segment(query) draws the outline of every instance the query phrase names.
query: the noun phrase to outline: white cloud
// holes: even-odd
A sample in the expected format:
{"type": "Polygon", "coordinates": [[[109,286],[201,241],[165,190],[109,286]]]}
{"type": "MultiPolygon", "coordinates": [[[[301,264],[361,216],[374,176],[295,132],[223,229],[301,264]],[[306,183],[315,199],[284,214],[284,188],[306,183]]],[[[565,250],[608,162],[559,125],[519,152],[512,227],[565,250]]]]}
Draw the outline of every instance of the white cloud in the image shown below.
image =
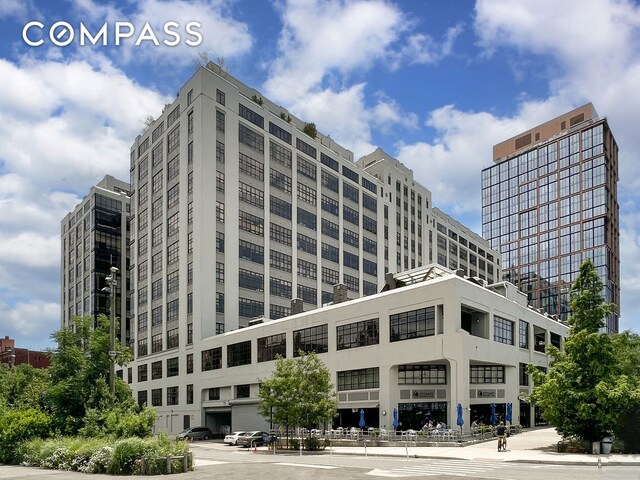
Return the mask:
{"type": "Polygon", "coordinates": [[[295,114],[303,118],[313,119],[321,132],[331,135],[334,139],[354,152],[356,158],[375,149],[371,142],[372,127],[388,133],[395,125],[413,129],[417,127],[417,114],[404,112],[398,103],[381,92],[374,93],[378,100],[370,106],[365,92],[366,84],[361,82],[350,83],[351,77],[358,77],[373,67],[376,62],[397,68],[400,64],[426,61],[426,42],[417,35],[410,36],[411,23],[396,5],[382,1],[306,0],[290,0],[278,6],[283,24],[278,45],[278,57],[269,64],[269,76],[264,85],[267,96],[284,104],[295,114]]]}
{"type": "Polygon", "coordinates": [[[0,3],[0,18],[11,16],[14,16],[20,18],[25,17],[32,8],[31,0],[3,0],[0,3]]]}
{"type": "Polygon", "coordinates": [[[12,327],[4,333],[36,337],[59,327],[60,263],[60,221],[107,172],[126,181],[129,177],[129,149],[132,141],[143,126],[143,121],[147,114],[157,115],[168,99],[153,90],[139,86],[102,57],[94,56],[92,63],[80,60],[34,62],[27,58],[16,64],[0,58],[0,90],[9,94],[0,96],[0,290],[0,313],[3,324],[8,318],[12,327]]]}
{"type": "Polygon", "coordinates": [[[16,346],[22,348],[43,349],[52,345],[51,341],[46,340],[47,336],[42,334],[45,332],[52,332],[60,328],[60,308],[59,304],[52,302],[44,302],[37,300],[20,302],[12,306],[0,302],[0,316],[3,320],[3,335],[7,335],[12,338],[17,339],[16,346]]]}
{"type": "Polygon", "coordinates": [[[75,5],[82,18],[86,18],[101,26],[103,22],[128,21],[135,25],[136,32],[132,38],[123,43],[122,47],[115,50],[114,61],[122,59],[128,62],[150,61],[183,66],[194,62],[200,52],[206,52],[213,58],[224,57],[230,58],[248,53],[252,46],[253,40],[247,25],[234,19],[231,13],[232,2],[224,0],[211,1],[203,0],[143,0],[135,3],[135,9],[131,12],[124,12],[112,3],[98,3],[93,0],[75,0],[75,5]],[[175,46],[165,46],[163,40],[173,41],[174,39],[166,35],[163,30],[164,24],[170,21],[176,22],[181,26],[175,30],[181,35],[181,43],[175,46]],[[137,46],[133,44],[147,22],[151,26],[160,45],[156,46],[150,41],[146,41],[137,46]],[[198,30],[202,36],[202,43],[197,46],[189,46],[185,40],[196,41],[194,36],[185,31],[186,24],[193,21],[200,23],[202,27],[198,30]]]}
{"type": "Polygon", "coordinates": [[[405,64],[428,64],[435,63],[452,54],[455,41],[458,36],[462,33],[463,29],[462,25],[457,25],[447,29],[442,42],[438,43],[432,36],[424,33],[418,33],[409,35],[404,46],[397,50],[389,53],[389,60],[392,69],[396,69],[405,64]]]}

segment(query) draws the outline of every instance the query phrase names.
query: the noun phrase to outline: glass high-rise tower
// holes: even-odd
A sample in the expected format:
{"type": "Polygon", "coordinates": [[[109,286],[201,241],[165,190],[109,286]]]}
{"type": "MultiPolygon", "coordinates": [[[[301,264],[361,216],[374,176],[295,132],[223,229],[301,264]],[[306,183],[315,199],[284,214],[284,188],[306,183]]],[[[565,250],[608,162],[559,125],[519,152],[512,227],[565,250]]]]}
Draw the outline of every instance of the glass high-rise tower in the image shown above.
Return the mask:
{"type": "Polygon", "coordinates": [[[606,320],[605,332],[618,332],[620,295],[619,250],[619,208],[617,198],[618,164],[618,147],[606,119],[598,117],[593,105],[589,103],[498,144],[493,149],[494,165],[482,171],[482,212],[483,236],[502,253],[504,277],[527,293],[530,304],[564,320],[570,315],[569,292],[583,261],[588,258],[592,260],[604,285],[603,294],[607,302],[616,304],[615,312],[606,320]]]}

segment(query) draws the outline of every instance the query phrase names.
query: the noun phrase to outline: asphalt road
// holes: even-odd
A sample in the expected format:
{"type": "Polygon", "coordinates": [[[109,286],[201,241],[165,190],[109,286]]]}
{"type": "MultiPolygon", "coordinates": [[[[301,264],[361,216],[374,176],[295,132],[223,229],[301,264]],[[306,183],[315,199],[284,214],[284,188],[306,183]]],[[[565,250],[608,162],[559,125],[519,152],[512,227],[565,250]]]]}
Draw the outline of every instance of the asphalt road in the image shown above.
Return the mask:
{"type": "MultiPolygon", "coordinates": [[[[427,478],[435,480],[448,479],[555,480],[599,480],[604,479],[627,480],[640,480],[640,468],[636,466],[607,466],[600,469],[596,467],[566,465],[562,466],[505,462],[500,460],[486,461],[439,459],[415,459],[329,454],[330,453],[300,455],[292,453],[279,453],[275,455],[263,451],[256,453],[237,447],[231,447],[213,442],[202,442],[191,445],[196,459],[196,471],[183,474],[172,475],[172,479],[235,480],[254,478],[264,480],[325,480],[374,480],[378,478],[427,478]]],[[[18,467],[0,466],[0,480],[25,480],[36,479],[57,480],[114,479],[107,475],[93,475],[18,467]]],[[[147,476],[134,478],[161,478],[147,476]]]]}

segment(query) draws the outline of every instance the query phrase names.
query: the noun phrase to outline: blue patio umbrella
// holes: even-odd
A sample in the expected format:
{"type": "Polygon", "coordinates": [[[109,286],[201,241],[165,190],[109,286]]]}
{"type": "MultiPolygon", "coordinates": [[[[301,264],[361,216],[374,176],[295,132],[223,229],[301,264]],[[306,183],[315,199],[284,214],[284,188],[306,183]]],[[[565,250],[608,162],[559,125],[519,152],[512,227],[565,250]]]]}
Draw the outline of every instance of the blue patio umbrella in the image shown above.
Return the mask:
{"type": "Polygon", "coordinates": [[[508,402],[506,406],[506,410],[505,421],[509,422],[510,425],[512,421],[512,403],[508,402]]]}
{"type": "Polygon", "coordinates": [[[496,410],[496,408],[495,403],[491,403],[490,408],[491,406],[491,410],[490,423],[493,424],[497,423],[496,410]]]}
{"type": "Polygon", "coordinates": [[[394,408],[393,411],[393,421],[392,426],[393,424],[394,429],[397,429],[399,425],[398,416],[398,412],[397,408],[394,408]]]}
{"type": "Polygon", "coordinates": [[[359,426],[361,429],[365,427],[365,414],[364,409],[360,409],[360,413],[359,426]]]}
{"type": "Polygon", "coordinates": [[[457,417],[456,424],[462,428],[462,427],[464,423],[463,412],[463,408],[460,402],[457,405],[457,417]]]}

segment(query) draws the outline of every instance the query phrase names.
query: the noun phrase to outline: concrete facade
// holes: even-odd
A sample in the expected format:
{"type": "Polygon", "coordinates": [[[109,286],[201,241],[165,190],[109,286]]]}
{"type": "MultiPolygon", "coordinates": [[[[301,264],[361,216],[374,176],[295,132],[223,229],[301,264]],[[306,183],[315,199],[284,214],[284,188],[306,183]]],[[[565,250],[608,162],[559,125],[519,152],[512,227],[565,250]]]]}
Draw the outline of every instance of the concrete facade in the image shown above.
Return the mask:
{"type": "Polygon", "coordinates": [[[490,420],[490,404],[495,403],[498,418],[504,418],[507,403],[513,404],[513,424],[534,425],[535,411],[521,399],[530,389],[527,374],[523,375],[523,366],[530,363],[546,369],[549,359],[538,346],[551,342],[560,346],[568,333],[568,327],[528,307],[526,296],[507,283],[484,286],[474,279],[462,277],[447,269],[434,265],[387,277],[386,291],[369,297],[352,300],[203,339],[190,370],[181,370],[173,377],[137,382],[136,389],[147,393],[142,397],[158,400],[156,406],[161,416],[156,427],[174,434],[185,425],[205,424],[220,433],[232,430],[278,428],[257,414],[259,379],[270,377],[276,352],[290,358],[301,344],[313,344],[329,370],[337,391],[339,410],[333,426],[358,427],[359,409],[364,409],[367,426],[392,429],[392,410],[399,409],[400,429],[420,428],[428,418],[455,426],[457,404],[462,403],[466,427],[475,419],[490,420]],[[166,407],[164,393],[167,388],[178,388],[186,379],[189,402],[166,407]]]}

